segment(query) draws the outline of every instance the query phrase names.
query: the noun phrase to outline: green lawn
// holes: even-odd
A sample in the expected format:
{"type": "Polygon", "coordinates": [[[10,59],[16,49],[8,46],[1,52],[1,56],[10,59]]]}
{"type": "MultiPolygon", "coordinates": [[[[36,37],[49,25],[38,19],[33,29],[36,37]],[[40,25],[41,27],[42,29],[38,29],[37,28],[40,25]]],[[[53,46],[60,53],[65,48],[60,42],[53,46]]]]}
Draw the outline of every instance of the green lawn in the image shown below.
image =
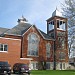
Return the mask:
{"type": "Polygon", "coordinates": [[[31,75],[75,75],[75,71],[73,70],[33,70],[32,72],[31,70],[31,75]]]}

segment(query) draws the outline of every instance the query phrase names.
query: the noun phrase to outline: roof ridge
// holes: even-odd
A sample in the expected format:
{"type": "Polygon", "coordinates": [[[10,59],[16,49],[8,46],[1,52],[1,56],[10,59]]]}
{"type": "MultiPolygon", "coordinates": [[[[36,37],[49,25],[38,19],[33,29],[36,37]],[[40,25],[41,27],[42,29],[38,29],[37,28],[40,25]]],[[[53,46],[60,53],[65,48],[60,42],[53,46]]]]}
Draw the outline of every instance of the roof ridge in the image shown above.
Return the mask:
{"type": "Polygon", "coordinates": [[[0,27],[0,28],[4,29],[8,29],[10,28],[6,28],[0,27]]]}
{"type": "Polygon", "coordinates": [[[14,35],[18,35],[16,36],[20,35],[20,36],[24,34],[24,32],[26,32],[27,31],[30,26],[31,28],[31,24],[27,23],[21,23],[15,26],[4,34],[14,35]]]}
{"type": "Polygon", "coordinates": [[[55,40],[52,38],[44,32],[43,31],[39,29],[34,25],[41,35],[45,40],[55,40]]]}

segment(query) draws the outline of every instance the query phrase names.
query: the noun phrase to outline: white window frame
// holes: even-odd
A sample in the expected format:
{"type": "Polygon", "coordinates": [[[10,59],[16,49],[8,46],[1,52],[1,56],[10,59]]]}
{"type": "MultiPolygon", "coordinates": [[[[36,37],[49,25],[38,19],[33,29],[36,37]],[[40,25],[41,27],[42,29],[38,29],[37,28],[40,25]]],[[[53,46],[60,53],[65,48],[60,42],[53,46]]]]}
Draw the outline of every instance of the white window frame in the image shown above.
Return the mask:
{"type": "Polygon", "coordinates": [[[34,70],[38,70],[38,62],[36,61],[32,61],[31,64],[31,69],[34,70]]]}
{"type": "Polygon", "coordinates": [[[3,51],[0,51],[1,52],[8,52],[8,46],[9,45],[0,43],[0,45],[3,45],[3,51]],[[4,46],[7,45],[7,51],[4,50],[4,46]]]}

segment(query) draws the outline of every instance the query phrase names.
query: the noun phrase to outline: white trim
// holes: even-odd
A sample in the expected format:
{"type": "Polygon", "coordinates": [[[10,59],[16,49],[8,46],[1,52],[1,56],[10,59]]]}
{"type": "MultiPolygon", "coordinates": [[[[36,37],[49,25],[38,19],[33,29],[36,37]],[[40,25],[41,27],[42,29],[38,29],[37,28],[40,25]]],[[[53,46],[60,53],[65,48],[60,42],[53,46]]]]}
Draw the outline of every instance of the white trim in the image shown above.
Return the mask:
{"type": "Polygon", "coordinates": [[[59,28],[58,28],[56,29],[58,30],[67,31],[59,28]]]}
{"type": "Polygon", "coordinates": [[[35,25],[34,25],[43,38],[45,39],[43,35],[41,33],[37,28],[35,25]]]}
{"type": "Polygon", "coordinates": [[[22,60],[34,60],[31,58],[19,58],[22,60]]]}
{"type": "Polygon", "coordinates": [[[64,20],[56,19],[64,22],[66,21],[64,20]]]}
{"type": "Polygon", "coordinates": [[[32,34],[38,35],[37,36],[40,42],[40,37],[36,32],[32,32],[28,34],[27,39],[28,41],[28,37],[32,34]]]}
{"type": "Polygon", "coordinates": [[[0,39],[4,39],[11,40],[16,40],[21,41],[21,39],[17,39],[11,38],[0,37],[0,39]]]}
{"type": "Polygon", "coordinates": [[[40,57],[37,55],[33,56],[35,55],[28,55],[26,56],[36,57],[40,57]]]}
{"type": "Polygon", "coordinates": [[[46,39],[37,28],[35,25],[32,25],[31,26],[22,36],[24,36],[26,32],[32,28],[34,26],[35,26],[35,27],[39,33],[40,33],[43,38],[43,39],[48,40],[55,40],[53,39],[46,39]]]}
{"type": "Polygon", "coordinates": [[[8,51],[0,51],[0,53],[8,53],[8,51]]]}
{"type": "Polygon", "coordinates": [[[31,29],[32,25],[28,28],[28,30],[21,36],[24,36],[26,32],[27,32],[31,29]]]}

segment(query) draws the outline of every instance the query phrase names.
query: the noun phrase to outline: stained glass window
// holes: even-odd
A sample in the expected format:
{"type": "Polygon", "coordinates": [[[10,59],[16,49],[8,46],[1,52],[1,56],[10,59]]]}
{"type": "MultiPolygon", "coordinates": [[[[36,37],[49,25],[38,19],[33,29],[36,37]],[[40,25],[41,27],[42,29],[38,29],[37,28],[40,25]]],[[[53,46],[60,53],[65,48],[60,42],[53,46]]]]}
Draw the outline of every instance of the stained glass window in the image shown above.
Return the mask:
{"type": "Polygon", "coordinates": [[[59,37],[58,40],[58,46],[62,49],[64,49],[65,44],[65,40],[64,37],[59,37]]]}
{"type": "Polygon", "coordinates": [[[33,33],[31,33],[30,35],[29,33],[28,40],[28,55],[34,56],[38,56],[39,43],[39,38],[37,34],[33,33]]]}
{"type": "Polygon", "coordinates": [[[50,43],[47,43],[46,46],[46,56],[49,57],[50,57],[50,50],[51,46],[50,43]]]}

